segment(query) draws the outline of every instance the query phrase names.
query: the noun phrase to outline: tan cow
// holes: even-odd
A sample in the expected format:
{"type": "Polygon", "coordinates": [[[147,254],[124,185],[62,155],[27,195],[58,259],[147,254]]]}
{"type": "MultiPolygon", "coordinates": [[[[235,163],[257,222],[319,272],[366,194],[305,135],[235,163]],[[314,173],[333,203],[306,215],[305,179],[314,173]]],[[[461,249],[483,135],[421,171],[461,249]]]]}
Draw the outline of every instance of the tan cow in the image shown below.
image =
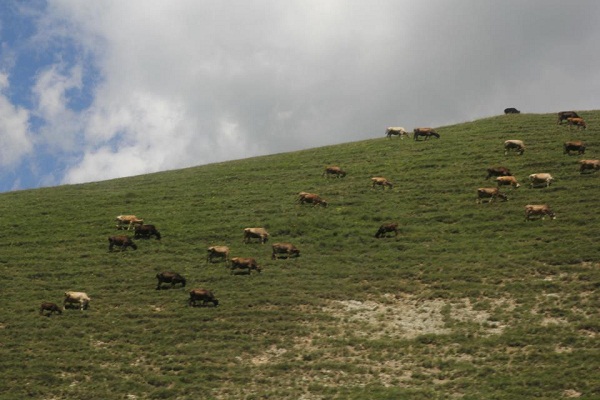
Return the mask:
{"type": "Polygon", "coordinates": [[[137,218],[135,215],[118,215],[115,220],[117,221],[117,229],[125,229],[129,230],[133,228],[137,225],[141,225],[145,222],[143,221],[145,220],[137,218]]]}
{"type": "Polygon", "coordinates": [[[580,155],[585,153],[586,146],[584,142],[577,140],[575,141],[569,141],[564,143],[564,149],[563,154],[568,154],[569,156],[571,151],[577,151],[577,155],[578,153],[580,155]]]}
{"type": "Polygon", "coordinates": [[[289,243],[276,243],[272,245],[272,259],[281,258],[297,257],[300,256],[300,252],[293,244],[289,243]]]}
{"type": "Polygon", "coordinates": [[[567,118],[567,122],[569,126],[569,127],[571,130],[573,126],[576,126],[578,130],[579,129],[581,128],[585,130],[587,127],[587,126],[585,122],[582,118],[576,118],[570,117],[572,118],[567,118]]]}
{"type": "Polygon", "coordinates": [[[67,309],[66,308],[67,303],[71,304],[74,303],[78,303],[80,306],[80,310],[87,309],[91,300],[91,298],[84,292],[80,292],[68,291],[64,293],[65,298],[63,304],[63,309],[67,309]]]}
{"type": "Polygon", "coordinates": [[[600,170],[600,160],[581,160],[579,161],[580,165],[580,173],[584,173],[584,171],[592,170],[590,171],[593,172],[600,170]]]}
{"type": "Polygon", "coordinates": [[[346,172],[339,167],[337,166],[328,166],[323,173],[323,176],[327,177],[332,176],[334,176],[338,178],[342,178],[346,176],[346,172]]]}
{"type": "Polygon", "coordinates": [[[517,181],[517,179],[513,176],[500,176],[496,178],[497,186],[510,186],[516,188],[520,187],[520,185],[517,181]]]}
{"type": "Polygon", "coordinates": [[[431,137],[440,138],[440,135],[432,128],[415,128],[413,131],[413,139],[418,141],[420,136],[424,136],[426,141],[427,140],[431,137]]]}
{"type": "Polygon", "coordinates": [[[261,244],[265,244],[268,240],[269,234],[266,230],[267,229],[256,227],[258,228],[245,228],[244,231],[244,237],[243,242],[245,243],[249,243],[251,239],[258,239],[261,244]]]}
{"type": "Polygon", "coordinates": [[[497,187],[495,188],[477,188],[477,197],[476,202],[480,204],[484,199],[488,199],[487,202],[489,203],[493,202],[496,198],[500,198],[504,201],[508,201],[508,197],[505,194],[501,193],[497,187]]]}
{"type": "Polygon", "coordinates": [[[525,219],[530,220],[532,216],[541,216],[541,219],[545,219],[546,215],[550,216],[552,220],[556,219],[555,213],[551,210],[547,204],[540,205],[525,205],[525,219]]]}
{"type": "Polygon", "coordinates": [[[231,274],[235,273],[235,270],[239,269],[248,273],[248,274],[254,271],[261,273],[262,269],[257,263],[255,259],[250,257],[246,258],[240,257],[233,257],[231,260],[231,274]]]}
{"type": "Polygon", "coordinates": [[[512,139],[514,140],[506,140],[504,143],[504,155],[507,155],[510,150],[514,150],[515,151],[520,155],[524,154],[525,147],[524,142],[521,140],[516,140],[512,139]]]}
{"type": "Polygon", "coordinates": [[[215,258],[216,259],[221,259],[227,262],[229,261],[229,257],[230,251],[229,247],[225,246],[209,246],[207,252],[207,262],[213,262],[215,258]]]}
{"type": "Polygon", "coordinates": [[[551,183],[552,183],[554,179],[551,174],[547,173],[535,173],[537,174],[533,174],[529,175],[530,184],[530,188],[532,188],[540,186],[545,187],[549,187],[551,183]]]}
{"type": "Polygon", "coordinates": [[[308,203],[309,204],[314,204],[312,205],[316,207],[316,206],[320,205],[324,207],[327,207],[328,203],[318,195],[316,194],[304,192],[300,192],[298,201],[302,204],[308,203]]]}
{"type": "Polygon", "coordinates": [[[371,179],[373,188],[376,186],[381,186],[384,191],[386,186],[390,188],[391,189],[393,188],[393,184],[385,178],[383,177],[372,177],[371,179]]]}

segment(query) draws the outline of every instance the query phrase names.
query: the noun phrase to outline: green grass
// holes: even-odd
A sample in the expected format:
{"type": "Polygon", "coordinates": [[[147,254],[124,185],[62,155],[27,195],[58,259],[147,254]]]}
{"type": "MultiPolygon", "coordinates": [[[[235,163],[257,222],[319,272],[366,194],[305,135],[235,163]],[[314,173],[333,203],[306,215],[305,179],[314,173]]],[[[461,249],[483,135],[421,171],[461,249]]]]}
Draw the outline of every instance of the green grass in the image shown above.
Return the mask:
{"type": "Polygon", "coordinates": [[[4,193],[0,195],[0,294],[0,399],[85,399],[161,398],[254,399],[431,399],[600,398],[599,310],[598,174],[579,175],[578,160],[600,158],[600,111],[580,112],[590,127],[584,132],[557,125],[555,114],[504,115],[436,129],[442,138],[419,142],[381,137],[357,142],[96,183],[4,193]],[[108,253],[107,236],[116,234],[114,217],[132,213],[159,227],[163,240],[137,240],[138,250],[108,253]],[[524,186],[508,192],[509,202],[476,205],[476,188],[495,185],[484,179],[487,166],[508,166],[524,186]],[[233,256],[256,257],[263,269],[262,274],[233,275],[221,264],[205,264],[207,246],[230,245],[233,256]],[[65,290],[86,291],[92,298],[89,311],[69,310],[49,318],[37,315],[41,301],[61,302],[65,290]],[[178,271],[189,280],[186,289],[155,290],[155,273],[166,270],[178,271]],[[209,287],[221,302],[219,307],[186,307],[189,288],[209,287]],[[525,204],[548,203],[557,214],[557,220],[524,221],[525,204]],[[270,243],[292,241],[302,252],[298,259],[270,260],[270,243]],[[242,244],[243,227],[265,226],[272,235],[268,245],[242,244]],[[299,191],[317,192],[330,203],[328,208],[302,206],[294,202],[299,191]],[[548,171],[557,179],[550,188],[528,189],[528,174],[548,171]],[[584,157],[562,155],[562,142],[572,139],[583,139],[589,147],[584,157]],[[527,146],[524,156],[504,155],[502,145],[505,139],[523,139],[527,146]],[[381,222],[399,222],[399,237],[373,238],[381,222]],[[322,178],[325,165],[338,164],[349,173],[343,180],[322,178]],[[395,184],[393,190],[372,189],[369,177],[383,175],[395,184]]]}

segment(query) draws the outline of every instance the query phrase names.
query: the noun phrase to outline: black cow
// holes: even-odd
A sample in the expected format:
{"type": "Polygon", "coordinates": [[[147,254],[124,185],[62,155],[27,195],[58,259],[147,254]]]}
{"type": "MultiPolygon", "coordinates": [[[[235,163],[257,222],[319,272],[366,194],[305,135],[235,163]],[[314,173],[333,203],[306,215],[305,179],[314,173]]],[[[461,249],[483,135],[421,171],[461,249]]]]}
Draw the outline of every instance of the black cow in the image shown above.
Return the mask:
{"type": "Polygon", "coordinates": [[[572,111],[560,111],[562,112],[558,112],[558,117],[557,124],[561,124],[562,122],[563,121],[568,119],[569,118],[580,118],[578,114],[576,112],[572,111]]]}
{"type": "Polygon", "coordinates": [[[48,314],[44,314],[49,317],[51,314],[55,312],[62,315],[62,311],[58,305],[54,303],[50,302],[42,302],[40,306],[40,309],[39,314],[44,316],[43,312],[48,310],[48,314]]]}
{"type": "Polygon", "coordinates": [[[399,235],[398,234],[398,224],[396,223],[386,223],[381,225],[375,235],[375,238],[378,238],[385,237],[387,232],[394,232],[395,236],[399,235]]]}
{"type": "Polygon", "coordinates": [[[156,290],[161,290],[161,283],[170,283],[172,288],[176,284],[181,284],[184,288],[186,284],[186,279],[181,275],[175,272],[165,271],[166,272],[157,273],[156,277],[158,281],[157,285],[156,290]]]}
{"type": "Polygon", "coordinates": [[[520,114],[520,111],[515,108],[511,108],[506,108],[504,111],[505,114],[520,114]]]}
{"type": "Polygon", "coordinates": [[[149,225],[143,224],[145,225],[136,225],[134,229],[135,234],[134,235],[135,239],[142,238],[149,239],[150,237],[154,235],[158,241],[159,240],[161,239],[161,235],[154,225],[149,225]]]}

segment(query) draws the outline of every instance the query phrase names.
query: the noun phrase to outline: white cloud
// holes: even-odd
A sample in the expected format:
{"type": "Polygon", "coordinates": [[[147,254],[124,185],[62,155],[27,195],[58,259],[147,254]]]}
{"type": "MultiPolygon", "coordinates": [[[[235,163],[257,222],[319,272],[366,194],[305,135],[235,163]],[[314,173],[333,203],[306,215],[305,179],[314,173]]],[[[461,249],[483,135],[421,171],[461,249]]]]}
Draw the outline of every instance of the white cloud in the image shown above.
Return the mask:
{"type": "Polygon", "coordinates": [[[29,113],[25,108],[14,106],[3,92],[9,88],[9,76],[5,73],[0,73],[0,166],[9,168],[13,167],[20,162],[23,157],[31,152],[33,148],[32,138],[28,129],[29,113]]]}

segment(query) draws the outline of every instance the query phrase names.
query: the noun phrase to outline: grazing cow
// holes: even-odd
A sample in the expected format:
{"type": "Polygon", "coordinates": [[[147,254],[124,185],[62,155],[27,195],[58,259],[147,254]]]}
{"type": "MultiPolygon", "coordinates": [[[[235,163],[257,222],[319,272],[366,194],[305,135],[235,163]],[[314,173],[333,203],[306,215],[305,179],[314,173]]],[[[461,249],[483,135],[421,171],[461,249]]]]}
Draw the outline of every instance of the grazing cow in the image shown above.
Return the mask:
{"type": "Polygon", "coordinates": [[[393,135],[397,135],[398,136],[402,139],[404,139],[404,136],[409,137],[409,135],[405,128],[401,127],[388,127],[386,130],[386,135],[390,140],[393,135]]]}
{"type": "Polygon", "coordinates": [[[340,167],[336,166],[327,166],[323,174],[323,176],[324,176],[328,177],[333,175],[334,176],[339,178],[341,177],[342,178],[346,176],[346,172],[341,169],[340,167]]]}
{"type": "Polygon", "coordinates": [[[214,259],[221,259],[225,261],[225,262],[229,262],[229,257],[230,251],[229,247],[225,246],[212,246],[208,248],[207,261],[208,262],[213,262],[214,259]]]}
{"type": "Polygon", "coordinates": [[[516,188],[520,187],[520,185],[517,181],[517,179],[513,176],[500,176],[496,178],[497,185],[498,187],[503,186],[510,186],[516,188]]]}
{"type": "Polygon", "coordinates": [[[520,111],[515,108],[506,108],[505,110],[504,108],[504,113],[507,114],[520,114],[520,111]]]}
{"type": "Polygon", "coordinates": [[[506,140],[504,143],[504,155],[508,154],[509,150],[513,150],[517,151],[520,156],[524,153],[525,147],[524,142],[521,140],[506,140]]]}
{"type": "Polygon", "coordinates": [[[245,243],[249,243],[252,238],[258,238],[261,244],[265,244],[268,240],[269,234],[264,228],[260,228],[256,227],[258,228],[245,228],[244,231],[244,237],[243,242],[245,243]]]}
{"type": "Polygon", "coordinates": [[[276,243],[272,245],[272,259],[281,258],[297,257],[300,256],[300,252],[293,244],[289,243],[276,243]]]}
{"type": "Polygon", "coordinates": [[[567,122],[569,126],[569,127],[571,130],[573,126],[576,126],[578,130],[579,129],[581,128],[585,130],[587,127],[587,126],[585,122],[582,118],[567,118],[567,122]]]}
{"type": "Polygon", "coordinates": [[[399,234],[398,228],[398,223],[383,223],[379,228],[375,235],[375,238],[387,237],[386,233],[393,232],[395,237],[399,234]]]}
{"type": "Polygon", "coordinates": [[[537,174],[533,174],[529,175],[530,184],[530,188],[541,186],[544,187],[549,187],[550,185],[554,179],[549,173],[535,173],[537,174]]]}
{"type": "Polygon", "coordinates": [[[580,165],[580,173],[584,173],[584,171],[592,170],[590,171],[593,172],[600,170],[600,160],[581,160],[579,161],[580,165]]]}
{"type": "Polygon", "coordinates": [[[157,285],[156,290],[161,290],[161,283],[170,283],[172,288],[176,284],[181,284],[182,289],[186,284],[186,279],[181,275],[177,273],[169,271],[164,271],[166,272],[157,273],[156,277],[158,281],[157,285]]]}
{"type": "Polygon", "coordinates": [[[375,186],[381,186],[384,191],[386,186],[391,189],[393,188],[393,184],[385,178],[383,177],[373,177],[371,178],[372,184],[372,188],[375,188],[375,186]]]}
{"type": "Polygon", "coordinates": [[[496,198],[500,198],[504,201],[508,201],[508,197],[505,194],[501,193],[497,187],[495,188],[477,188],[477,196],[476,203],[482,203],[483,199],[488,199],[488,203],[493,202],[496,198]]]}
{"type": "Polygon", "coordinates": [[[424,136],[426,141],[427,140],[432,136],[439,139],[440,135],[432,128],[415,128],[413,131],[413,136],[414,140],[419,140],[418,137],[420,136],[424,136]]]}
{"type": "Polygon", "coordinates": [[[136,225],[134,229],[134,238],[138,239],[139,238],[143,238],[148,239],[152,236],[154,235],[158,241],[159,240],[161,239],[161,235],[154,225],[149,225],[143,224],[145,225],[136,225]]]}
{"type": "Polygon", "coordinates": [[[133,250],[137,250],[137,246],[130,237],[122,235],[118,235],[120,236],[112,236],[108,238],[109,246],[109,251],[112,251],[114,246],[120,247],[122,251],[126,250],[127,246],[133,248],[133,250]]]}
{"type": "Polygon", "coordinates": [[[48,314],[44,315],[49,317],[52,313],[56,312],[58,314],[62,314],[62,311],[58,305],[52,302],[42,302],[40,306],[40,309],[39,314],[44,316],[43,312],[48,310],[48,314]]]}
{"type": "Polygon", "coordinates": [[[196,301],[202,301],[202,306],[204,306],[208,303],[213,303],[213,306],[216,307],[219,305],[219,301],[215,297],[213,293],[210,290],[198,288],[194,288],[189,292],[190,296],[188,304],[190,306],[197,306],[196,301]]]}
{"type": "Polygon", "coordinates": [[[121,215],[116,217],[117,225],[117,229],[125,229],[129,230],[137,225],[142,225],[144,221],[143,219],[139,219],[134,215],[121,215]]]}
{"type": "Polygon", "coordinates": [[[548,205],[545,204],[541,205],[525,205],[525,219],[530,220],[532,216],[541,216],[541,219],[545,219],[546,215],[550,216],[552,220],[556,219],[554,212],[550,209],[548,205]]]}
{"type": "Polygon", "coordinates": [[[577,151],[577,154],[581,155],[585,153],[586,146],[584,142],[577,140],[575,141],[569,141],[564,143],[564,149],[563,154],[568,154],[569,156],[571,151],[577,151]]]}
{"type": "Polygon", "coordinates": [[[569,118],[579,118],[579,116],[576,112],[572,111],[560,111],[562,112],[558,112],[558,119],[557,124],[561,124],[562,122],[563,121],[568,119],[569,118]]]}
{"type": "Polygon", "coordinates": [[[492,168],[487,168],[487,173],[486,180],[493,176],[512,176],[512,174],[508,168],[502,167],[496,167],[492,168]]]}
{"type": "Polygon", "coordinates": [[[316,194],[309,193],[305,192],[300,192],[298,201],[302,204],[308,203],[313,205],[315,207],[319,205],[324,206],[322,207],[327,207],[328,203],[319,196],[316,194]]]}
{"type": "Polygon", "coordinates": [[[261,273],[262,269],[257,263],[255,259],[250,257],[249,258],[235,257],[231,259],[231,273],[233,274],[237,269],[245,271],[249,274],[253,271],[261,273]]]}
{"type": "Polygon", "coordinates": [[[80,310],[87,309],[91,300],[91,298],[84,292],[78,292],[68,291],[64,293],[65,298],[63,304],[63,309],[67,309],[66,308],[67,303],[71,304],[74,303],[78,303],[80,306],[80,310]]]}

